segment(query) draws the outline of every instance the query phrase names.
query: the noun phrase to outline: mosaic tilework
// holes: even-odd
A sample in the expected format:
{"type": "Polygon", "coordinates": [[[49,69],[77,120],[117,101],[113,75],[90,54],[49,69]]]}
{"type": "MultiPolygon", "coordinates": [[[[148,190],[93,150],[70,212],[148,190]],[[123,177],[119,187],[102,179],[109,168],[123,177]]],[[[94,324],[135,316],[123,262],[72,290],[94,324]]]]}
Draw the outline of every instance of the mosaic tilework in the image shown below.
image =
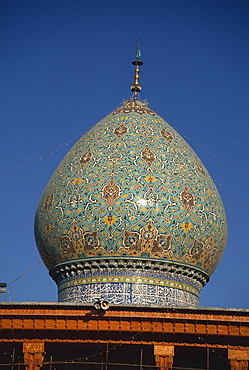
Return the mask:
{"type": "Polygon", "coordinates": [[[148,305],[152,304],[159,305],[173,304],[180,305],[192,305],[197,304],[200,291],[205,283],[198,274],[194,276],[194,269],[181,270],[181,266],[176,267],[175,272],[172,272],[172,265],[160,267],[165,271],[160,271],[158,265],[153,263],[150,269],[148,264],[144,265],[142,270],[134,268],[138,264],[134,261],[109,261],[105,269],[103,262],[96,260],[91,263],[91,269],[86,268],[77,274],[76,263],[70,266],[69,264],[59,265],[50,272],[58,284],[59,301],[69,301],[74,300],[74,294],[76,300],[83,303],[93,303],[97,296],[108,301],[113,304],[122,302],[122,304],[143,304],[148,305]],[[84,297],[79,297],[82,293],[84,297]],[[169,271],[166,273],[167,266],[169,271]]]}
{"type": "Polygon", "coordinates": [[[136,284],[128,283],[99,283],[95,284],[89,284],[79,285],[59,290],[59,301],[63,302],[94,303],[99,296],[102,300],[107,300],[110,304],[125,305],[140,305],[149,306],[154,305],[165,306],[169,305],[190,306],[197,306],[199,300],[197,296],[187,291],[170,287],[166,287],[149,284],[144,284],[140,283],[136,284]]]}
{"type": "Polygon", "coordinates": [[[184,290],[190,291],[198,296],[201,288],[202,288],[201,284],[197,284],[192,282],[185,277],[181,277],[173,279],[173,275],[153,274],[144,273],[136,274],[131,271],[129,274],[122,274],[122,271],[119,271],[119,275],[113,271],[109,272],[104,270],[100,274],[96,273],[86,274],[83,276],[74,276],[61,282],[60,283],[60,289],[65,289],[65,288],[77,285],[82,285],[92,283],[105,283],[128,282],[141,284],[151,284],[161,286],[166,286],[173,287],[184,290]]]}
{"type": "Polygon", "coordinates": [[[216,187],[204,166],[190,147],[172,127],[143,103],[133,100],[125,102],[122,106],[95,125],[83,138],[79,140],[65,157],[51,178],[42,196],[36,213],[35,224],[35,233],[38,249],[45,264],[50,269],[57,264],[72,260],[86,260],[97,256],[101,258],[115,257],[152,258],[180,263],[201,269],[209,275],[214,271],[223,253],[226,244],[227,228],[224,209],[216,187]]]}
{"type": "Polygon", "coordinates": [[[171,288],[176,288],[182,290],[189,291],[195,295],[199,295],[199,290],[194,287],[190,287],[190,286],[182,282],[170,280],[165,279],[165,277],[160,279],[156,278],[152,278],[136,277],[121,276],[117,277],[113,276],[107,276],[101,277],[93,277],[75,278],[70,281],[65,282],[61,283],[59,287],[59,291],[73,286],[80,285],[98,284],[98,283],[102,284],[106,284],[119,282],[124,283],[131,282],[132,284],[153,285],[162,287],[167,286],[171,288]]]}

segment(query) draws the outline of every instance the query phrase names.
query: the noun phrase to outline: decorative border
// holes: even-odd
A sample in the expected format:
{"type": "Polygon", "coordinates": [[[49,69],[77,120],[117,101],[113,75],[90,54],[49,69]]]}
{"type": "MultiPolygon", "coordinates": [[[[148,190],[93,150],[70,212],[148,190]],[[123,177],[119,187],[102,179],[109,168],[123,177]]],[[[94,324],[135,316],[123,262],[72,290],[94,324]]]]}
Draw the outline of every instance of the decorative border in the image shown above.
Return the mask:
{"type": "Polygon", "coordinates": [[[69,287],[59,291],[58,296],[60,302],[90,303],[94,303],[99,298],[106,300],[111,304],[117,305],[134,305],[149,306],[153,305],[160,306],[174,305],[181,306],[198,306],[199,297],[192,293],[184,290],[166,286],[166,287],[150,284],[134,283],[118,283],[102,283],[78,285],[69,287]]]}
{"type": "Polygon", "coordinates": [[[194,287],[200,291],[205,284],[209,281],[209,277],[205,272],[200,269],[185,265],[172,261],[170,262],[161,260],[149,259],[124,258],[106,259],[108,258],[96,258],[71,261],[59,264],[53,267],[50,271],[50,275],[55,281],[59,285],[69,279],[75,279],[90,276],[106,276],[142,276],[150,278],[156,278],[169,280],[187,284],[194,287]]]}
{"type": "Polygon", "coordinates": [[[58,289],[59,293],[60,291],[69,287],[88,284],[107,283],[118,283],[116,282],[122,283],[143,284],[161,286],[167,286],[172,288],[176,288],[182,290],[188,291],[196,295],[199,295],[200,291],[194,287],[188,285],[182,282],[175,281],[161,278],[157,278],[140,276],[95,276],[91,277],[86,277],[69,280],[59,285],[58,289]]]}

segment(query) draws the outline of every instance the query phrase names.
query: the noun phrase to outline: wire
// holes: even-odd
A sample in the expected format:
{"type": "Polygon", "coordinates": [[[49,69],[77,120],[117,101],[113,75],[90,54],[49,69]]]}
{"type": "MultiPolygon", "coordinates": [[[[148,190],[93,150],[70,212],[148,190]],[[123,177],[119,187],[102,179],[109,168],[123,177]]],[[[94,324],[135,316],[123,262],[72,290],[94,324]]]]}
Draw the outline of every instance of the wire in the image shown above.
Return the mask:
{"type": "MultiPolygon", "coordinates": [[[[93,358],[100,355],[106,354],[106,353],[116,349],[117,348],[123,345],[122,344],[121,342],[120,344],[114,345],[114,346],[109,348],[106,350],[101,351],[92,355],[87,356],[79,358],[72,359],[71,361],[86,361],[91,358],[93,358]]],[[[130,337],[125,340],[128,341],[134,339],[136,336],[142,334],[139,332],[135,334],[134,334],[130,337]]]]}
{"type": "MultiPolygon", "coordinates": [[[[16,170],[19,170],[39,161],[39,160],[43,160],[46,156],[51,155],[55,152],[59,152],[58,151],[71,143],[72,143],[80,137],[84,136],[85,135],[87,131],[84,134],[82,133],[76,136],[61,146],[55,149],[54,149],[47,153],[33,160],[22,165],[20,165],[16,167],[6,171],[0,172],[0,175],[7,174],[16,170]]],[[[249,173],[249,169],[245,168],[234,163],[226,159],[203,146],[198,143],[193,139],[184,134],[182,131],[171,125],[181,136],[185,138],[189,141],[194,143],[195,145],[204,150],[215,157],[226,163],[231,165],[236,168],[249,173]]]]}
{"type": "MultiPolygon", "coordinates": [[[[219,353],[216,349],[212,348],[212,352],[217,354],[219,358],[223,359],[229,366],[229,363],[226,358],[219,353]]],[[[200,341],[201,339],[206,345],[208,349],[208,344],[203,338],[199,336],[200,341]]]]}
{"type": "Polygon", "coordinates": [[[229,196],[230,196],[237,201],[237,203],[247,211],[249,211],[249,208],[246,207],[249,207],[245,205],[240,202],[239,202],[238,198],[231,194],[231,192],[225,187],[216,179],[213,180],[226,191],[229,196]]]}
{"type": "Polygon", "coordinates": [[[11,234],[7,237],[1,242],[1,245],[5,244],[5,243],[19,231],[23,228],[24,225],[25,226],[30,220],[34,218],[35,214],[34,214],[28,218],[25,222],[21,224],[21,226],[20,226],[11,234]]]}
{"type": "Polygon", "coordinates": [[[80,137],[86,135],[81,133],[61,146],[57,148],[52,150],[49,152],[43,155],[42,156],[28,162],[6,171],[0,172],[0,175],[5,175],[16,170],[19,170],[25,168],[30,165],[37,162],[42,160],[46,157],[53,154],[58,151],[67,146],[75,141],[80,137]]]}
{"type": "MultiPolygon", "coordinates": [[[[66,364],[75,365],[75,368],[79,370],[78,365],[102,365],[104,363],[100,362],[76,362],[76,363],[69,361],[54,361],[50,362],[43,362],[42,366],[49,365],[64,365],[66,364]]],[[[141,368],[141,364],[127,363],[123,363],[105,362],[105,365],[107,365],[111,367],[116,366],[117,368],[122,367],[122,369],[126,366],[137,368],[141,368]]],[[[160,367],[161,369],[168,370],[206,370],[206,366],[205,368],[201,368],[170,366],[166,366],[164,367],[160,367]]],[[[148,365],[142,364],[143,368],[151,370],[152,369],[158,369],[158,365],[148,365]]],[[[19,365],[25,365],[22,363],[6,363],[4,364],[0,364],[0,367],[4,366],[19,365]]],[[[37,362],[35,363],[34,361],[33,365],[40,365],[42,364],[37,362]]],[[[97,368],[95,366],[90,368],[95,369],[97,368]]]]}
{"type": "Polygon", "coordinates": [[[185,138],[189,141],[194,143],[195,145],[204,150],[208,153],[221,160],[221,161],[231,165],[236,168],[241,170],[245,172],[249,172],[249,169],[245,168],[234,163],[226,159],[225,159],[219,155],[218,155],[212,151],[203,146],[198,143],[193,139],[190,138],[186,135],[176,128],[172,126],[181,136],[185,138]]]}
{"type": "Polygon", "coordinates": [[[6,286],[8,287],[14,283],[22,277],[32,270],[40,264],[43,262],[41,261],[39,262],[32,267],[28,270],[22,274],[10,283],[6,286]]]}

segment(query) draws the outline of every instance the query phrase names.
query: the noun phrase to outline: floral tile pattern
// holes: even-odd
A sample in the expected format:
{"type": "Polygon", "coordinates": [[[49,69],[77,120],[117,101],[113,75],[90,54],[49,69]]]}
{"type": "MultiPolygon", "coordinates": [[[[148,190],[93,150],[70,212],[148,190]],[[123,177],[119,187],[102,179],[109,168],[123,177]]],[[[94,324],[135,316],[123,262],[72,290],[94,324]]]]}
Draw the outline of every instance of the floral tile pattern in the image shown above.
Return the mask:
{"type": "MultiPolygon", "coordinates": [[[[98,123],[82,138],[78,141],[65,157],[52,176],[42,196],[36,213],[35,226],[35,235],[38,248],[44,262],[48,269],[63,263],[70,261],[120,257],[145,258],[149,260],[174,262],[202,270],[209,277],[216,267],[222,255],[226,244],[227,228],[224,209],[218,192],[210,176],[200,160],[183,138],[166,122],[142,102],[130,100],[98,123]]],[[[68,298],[66,292],[60,293],[59,300],[69,299],[75,289],[75,299],[81,295],[87,296],[82,290],[97,289],[92,282],[75,287],[68,287],[68,298]]],[[[130,289],[135,295],[136,287],[135,283],[128,283],[132,286],[124,288],[123,299],[125,303],[135,300],[127,293],[130,289]]],[[[142,283],[139,290],[144,292],[141,299],[148,303],[149,285],[142,283]]],[[[159,294],[160,300],[165,305],[168,286],[165,292],[159,294]]],[[[172,296],[177,297],[180,293],[172,288],[176,292],[172,296]]],[[[101,289],[106,290],[105,284],[101,283],[101,289]]],[[[150,288],[156,292],[163,290],[150,288]]],[[[58,284],[63,284],[63,278],[58,284]]]]}

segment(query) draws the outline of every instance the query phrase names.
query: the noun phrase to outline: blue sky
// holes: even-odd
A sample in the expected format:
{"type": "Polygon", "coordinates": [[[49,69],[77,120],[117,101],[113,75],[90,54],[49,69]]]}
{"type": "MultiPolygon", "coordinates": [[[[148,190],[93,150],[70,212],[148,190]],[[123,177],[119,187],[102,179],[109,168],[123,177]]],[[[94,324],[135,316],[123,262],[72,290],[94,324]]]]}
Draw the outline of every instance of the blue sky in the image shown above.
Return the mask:
{"type": "MultiPolygon", "coordinates": [[[[191,0],[123,1],[45,0],[27,1],[1,0],[0,5],[1,43],[0,68],[0,83],[1,161],[0,165],[1,199],[1,240],[0,281],[9,284],[40,261],[33,235],[33,216],[46,183],[66,153],[78,137],[131,96],[129,88],[133,82],[134,68],[131,63],[135,56],[135,40],[139,37],[144,65],[141,69],[141,98],[149,101],[150,107],[177,129],[193,148],[206,166],[217,185],[226,209],[229,231],[228,244],[222,260],[207,286],[202,290],[200,305],[205,306],[249,308],[248,286],[249,232],[248,222],[249,210],[249,153],[248,144],[249,124],[249,1],[231,0],[191,0]]],[[[42,263],[8,287],[12,301],[57,301],[56,287],[42,263]]],[[[1,299],[8,300],[7,294],[2,294],[1,299]]]]}

